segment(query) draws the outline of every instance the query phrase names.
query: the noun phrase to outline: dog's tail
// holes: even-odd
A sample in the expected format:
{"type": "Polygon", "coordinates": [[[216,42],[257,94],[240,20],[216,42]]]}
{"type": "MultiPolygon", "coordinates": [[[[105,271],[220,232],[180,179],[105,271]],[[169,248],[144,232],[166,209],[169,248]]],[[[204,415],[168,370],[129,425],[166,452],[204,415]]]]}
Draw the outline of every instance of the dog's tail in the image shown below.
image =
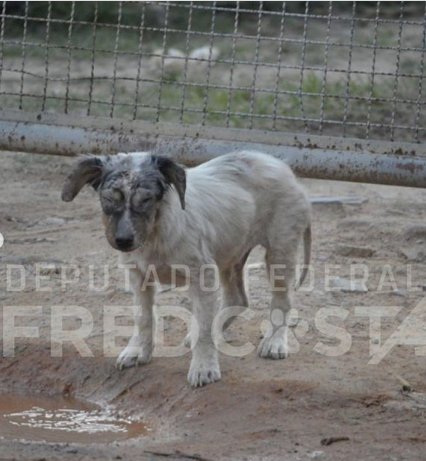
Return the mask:
{"type": "Polygon", "coordinates": [[[296,289],[300,287],[305,279],[309,269],[311,254],[312,235],[311,232],[311,224],[309,223],[304,232],[303,238],[304,250],[304,263],[302,272],[298,283],[296,289]]]}

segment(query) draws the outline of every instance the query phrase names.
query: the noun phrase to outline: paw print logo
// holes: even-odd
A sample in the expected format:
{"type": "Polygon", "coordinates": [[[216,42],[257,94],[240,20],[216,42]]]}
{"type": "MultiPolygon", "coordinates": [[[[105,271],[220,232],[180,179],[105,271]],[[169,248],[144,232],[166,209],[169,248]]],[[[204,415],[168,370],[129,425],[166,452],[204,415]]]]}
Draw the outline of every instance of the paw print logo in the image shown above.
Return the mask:
{"type": "Polygon", "coordinates": [[[299,317],[299,312],[295,309],[291,309],[285,317],[284,314],[280,309],[273,309],[270,320],[263,320],[261,323],[261,331],[264,337],[275,336],[275,335],[280,336],[284,334],[286,327],[287,329],[287,341],[288,353],[295,353],[299,352],[300,348],[299,340],[305,336],[309,330],[309,325],[307,321],[299,317]]]}

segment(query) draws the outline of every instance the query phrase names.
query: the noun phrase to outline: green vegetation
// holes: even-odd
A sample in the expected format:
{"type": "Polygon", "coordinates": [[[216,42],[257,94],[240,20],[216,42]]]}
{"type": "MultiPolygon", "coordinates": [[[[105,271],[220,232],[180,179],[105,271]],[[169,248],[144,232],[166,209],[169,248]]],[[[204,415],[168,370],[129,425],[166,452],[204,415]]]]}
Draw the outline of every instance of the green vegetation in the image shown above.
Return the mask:
{"type": "MultiPolygon", "coordinates": [[[[160,5],[124,2],[121,11],[121,28],[116,27],[119,14],[117,2],[98,2],[96,39],[94,33],[95,2],[76,2],[73,27],[69,28],[71,2],[52,2],[49,40],[46,40],[46,24],[36,18],[47,18],[48,2],[29,2],[26,46],[22,48],[23,20],[12,17],[25,14],[25,2],[8,2],[4,34],[2,79],[0,89],[0,106],[36,112],[43,110],[110,117],[114,100],[113,116],[126,119],[137,118],[157,121],[157,110],[162,121],[193,123],[204,123],[208,125],[296,131],[307,128],[312,132],[340,134],[341,128],[336,121],[348,121],[347,135],[365,136],[365,123],[388,125],[394,120],[395,124],[407,125],[424,122],[423,95],[419,96],[420,54],[416,52],[401,52],[398,71],[405,76],[394,78],[398,52],[394,49],[377,50],[374,82],[371,77],[374,36],[374,22],[356,24],[354,44],[351,60],[351,73],[348,79],[350,20],[335,21],[330,30],[330,46],[326,48],[326,20],[309,20],[307,38],[312,42],[303,46],[304,20],[301,16],[286,17],[283,45],[278,42],[282,17],[269,13],[281,8],[281,3],[265,3],[261,32],[263,40],[256,46],[257,19],[256,3],[241,2],[240,7],[253,9],[254,13],[242,12],[239,19],[238,38],[215,36],[212,44],[219,50],[219,62],[209,69],[206,62],[164,61],[157,55],[162,53],[166,8],[160,5]],[[281,49],[282,66],[277,83],[277,58],[281,49]],[[145,20],[141,45],[140,27],[142,16],[145,20]],[[44,98],[47,58],[48,62],[48,81],[44,98]],[[303,55],[305,70],[301,79],[300,68],[303,55]],[[23,54],[26,59],[23,77],[21,71],[23,54]],[[327,73],[323,70],[327,52],[327,73]],[[160,77],[163,67],[164,77],[160,84],[160,77]],[[22,83],[24,96],[19,97],[22,83]],[[92,80],[92,58],[94,62],[92,80]]],[[[212,11],[194,6],[191,25],[191,36],[187,35],[189,2],[170,7],[167,19],[166,54],[173,47],[183,53],[211,44],[209,33],[212,28],[212,11]]],[[[382,47],[396,48],[398,37],[394,23],[383,22],[377,30],[377,44],[382,47]]],[[[213,31],[230,34],[234,31],[234,10],[217,12],[213,31]]],[[[421,27],[404,27],[403,47],[421,48],[422,40],[421,27]]],[[[375,18],[375,6],[367,3],[357,6],[357,15],[375,18]]],[[[345,2],[333,5],[333,13],[350,19],[351,9],[345,2]]],[[[384,2],[382,6],[382,17],[397,18],[400,10],[384,2]]],[[[311,5],[317,15],[328,14],[328,1],[311,5]]],[[[388,128],[372,127],[369,134],[376,137],[388,137],[388,128]]],[[[304,2],[293,2],[287,6],[287,12],[304,12],[304,2]]],[[[418,19],[416,6],[408,2],[404,8],[418,19]]],[[[234,2],[218,2],[221,8],[235,8],[234,2]]],[[[409,138],[412,133],[401,129],[400,137],[409,138]]]]}

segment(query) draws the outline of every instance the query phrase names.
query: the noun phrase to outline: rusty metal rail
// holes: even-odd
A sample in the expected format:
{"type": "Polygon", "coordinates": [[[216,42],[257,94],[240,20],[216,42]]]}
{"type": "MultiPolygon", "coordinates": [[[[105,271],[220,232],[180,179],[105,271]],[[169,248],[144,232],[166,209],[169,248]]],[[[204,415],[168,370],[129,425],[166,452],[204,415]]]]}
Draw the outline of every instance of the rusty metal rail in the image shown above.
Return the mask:
{"type": "Polygon", "coordinates": [[[27,114],[23,121],[21,112],[0,112],[0,150],[32,151],[36,153],[72,156],[85,153],[113,154],[122,151],[139,151],[147,150],[173,157],[185,165],[192,166],[226,153],[238,150],[256,150],[268,153],[286,161],[298,175],[313,178],[387,184],[416,187],[426,187],[426,145],[410,143],[388,143],[319,136],[273,134],[267,131],[253,130],[249,142],[245,141],[246,130],[205,128],[191,125],[160,124],[137,121],[132,122],[98,118],[92,128],[87,128],[85,119],[43,114],[33,115],[27,114]]]}
{"type": "Polygon", "coordinates": [[[118,151],[153,150],[172,156],[189,166],[237,149],[256,149],[285,159],[299,175],[308,177],[425,187],[426,155],[426,99],[425,95],[426,3],[418,2],[196,2],[4,2],[0,2],[0,149],[67,155],[89,152],[113,153],[118,151]]]}

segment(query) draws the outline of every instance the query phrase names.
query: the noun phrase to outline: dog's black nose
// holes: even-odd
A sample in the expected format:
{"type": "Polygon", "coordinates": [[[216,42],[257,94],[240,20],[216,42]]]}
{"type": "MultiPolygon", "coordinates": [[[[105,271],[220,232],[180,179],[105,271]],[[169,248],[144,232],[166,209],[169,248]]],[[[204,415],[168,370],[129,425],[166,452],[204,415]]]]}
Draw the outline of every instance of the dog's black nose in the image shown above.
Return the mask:
{"type": "Polygon", "coordinates": [[[122,250],[128,250],[132,248],[134,243],[134,239],[131,237],[117,237],[115,240],[117,247],[122,250]]]}

